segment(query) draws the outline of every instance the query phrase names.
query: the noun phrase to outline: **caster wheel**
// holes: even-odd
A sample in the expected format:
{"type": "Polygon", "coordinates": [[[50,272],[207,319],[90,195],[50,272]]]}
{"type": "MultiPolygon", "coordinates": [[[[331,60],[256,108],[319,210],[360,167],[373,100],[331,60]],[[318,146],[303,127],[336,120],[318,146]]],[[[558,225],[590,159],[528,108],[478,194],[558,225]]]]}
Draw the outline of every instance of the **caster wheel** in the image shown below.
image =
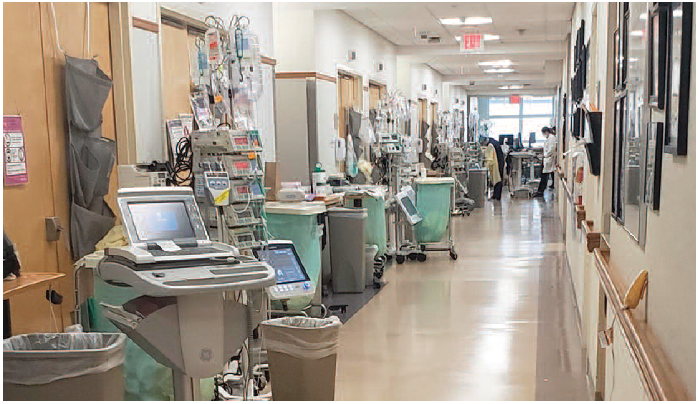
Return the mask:
{"type": "Polygon", "coordinates": [[[420,262],[425,262],[427,258],[426,254],[422,253],[421,253],[417,255],[417,260],[420,262]]]}
{"type": "Polygon", "coordinates": [[[423,252],[426,250],[426,246],[422,245],[420,247],[420,251],[424,251],[423,252]]]}
{"type": "Polygon", "coordinates": [[[408,258],[412,261],[416,260],[418,256],[418,253],[410,253],[408,256],[408,258]]]}
{"type": "Polygon", "coordinates": [[[451,250],[450,253],[450,257],[452,260],[456,260],[458,259],[458,255],[455,251],[451,250]]]}
{"type": "Polygon", "coordinates": [[[469,216],[471,215],[471,214],[470,212],[465,215],[469,216]]]}
{"type": "Polygon", "coordinates": [[[403,264],[405,261],[405,256],[401,255],[398,255],[394,258],[396,258],[396,263],[399,264],[403,264]]]}
{"type": "Polygon", "coordinates": [[[394,256],[391,254],[386,254],[385,257],[386,262],[387,262],[392,260],[394,256]]]}

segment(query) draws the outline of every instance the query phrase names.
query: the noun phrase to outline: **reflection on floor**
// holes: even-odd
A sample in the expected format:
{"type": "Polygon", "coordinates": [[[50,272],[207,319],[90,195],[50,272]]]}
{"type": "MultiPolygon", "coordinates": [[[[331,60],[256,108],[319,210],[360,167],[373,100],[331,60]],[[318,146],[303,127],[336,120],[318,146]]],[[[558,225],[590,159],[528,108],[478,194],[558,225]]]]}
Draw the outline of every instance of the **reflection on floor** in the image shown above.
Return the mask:
{"type": "Polygon", "coordinates": [[[455,218],[454,234],[459,256],[459,261],[451,261],[447,253],[433,253],[425,263],[413,262],[392,266],[386,273],[388,283],[385,288],[342,327],[337,369],[336,400],[564,400],[587,399],[580,343],[571,303],[569,277],[555,203],[539,199],[502,200],[475,211],[470,217],[455,218]]]}

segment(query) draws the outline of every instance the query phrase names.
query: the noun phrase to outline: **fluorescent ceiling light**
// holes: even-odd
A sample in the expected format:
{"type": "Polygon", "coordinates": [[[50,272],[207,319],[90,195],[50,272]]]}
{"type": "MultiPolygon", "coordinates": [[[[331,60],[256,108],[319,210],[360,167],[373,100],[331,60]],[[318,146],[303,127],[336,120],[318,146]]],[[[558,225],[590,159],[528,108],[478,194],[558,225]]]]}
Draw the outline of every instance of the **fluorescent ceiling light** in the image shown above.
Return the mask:
{"type": "Polygon", "coordinates": [[[522,85],[511,85],[507,86],[500,86],[499,89],[504,90],[509,90],[522,89],[525,87],[522,85]]]}
{"type": "Polygon", "coordinates": [[[488,17],[467,17],[464,21],[465,26],[466,25],[479,25],[488,24],[492,23],[492,18],[488,17]]]}
{"type": "Polygon", "coordinates": [[[647,13],[642,13],[639,18],[641,20],[647,20],[647,13]]]}
{"type": "Polygon", "coordinates": [[[635,30],[630,33],[631,36],[638,37],[643,37],[643,31],[641,30],[635,30]]]}
{"type": "Polygon", "coordinates": [[[512,61],[508,59],[504,60],[490,61],[481,62],[478,62],[479,66],[501,67],[509,67],[513,65],[512,61]]]}
{"type": "Polygon", "coordinates": [[[678,8],[673,11],[673,17],[682,17],[682,9],[678,8]]]}
{"type": "Polygon", "coordinates": [[[444,25],[477,25],[492,24],[492,18],[488,17],[466,17],[465,19],[459,18],[445,18],[439,19],[439,22],[444,25]]]}
{"type": "Polygon", "coordinates": [[[484,73],[511,73],[515,72],[515,70],[510,68],[501,68],[497,69],[488,69],[484,70],[484,73]]]}
{"type": "Polygon", "coordinates": [[[483,40],[486,41],[491,41],[500,40],[500,35],[494,34],[484,34],[483,36],[483,40]]]}
{"type": "Polygon", "coordinates": [[[463,24],[463,20],[460,18],[445,18],[439,20],[441,24],[446,25],[461,25],[463,24]]]}
{"type": "Polygon", "coordinates": [[[455,36],[454,40],[455,39],[458,43],[459,42],[462,40],[462,36],[455,36]]]}

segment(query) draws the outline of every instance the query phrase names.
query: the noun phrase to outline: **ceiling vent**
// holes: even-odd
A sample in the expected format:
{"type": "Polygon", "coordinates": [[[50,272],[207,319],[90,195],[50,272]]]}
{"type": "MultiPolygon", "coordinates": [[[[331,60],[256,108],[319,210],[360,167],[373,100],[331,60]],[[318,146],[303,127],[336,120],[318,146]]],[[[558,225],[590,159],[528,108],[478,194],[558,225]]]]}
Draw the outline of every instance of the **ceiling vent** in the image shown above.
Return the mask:
{"type": "Polygon", "coordinates": [[[424,31],[420,32],[420,39],[428,42],[426,43],[435,44],[441,43],[441,37],[435,34],[430,33],[427,31],[424,31]]]}
{"type": "Polygon", "coordinates": [[[380,62],[377,65],[377,71],[379,72],[384,71],[385,68],[384,63],[380,62]]]}

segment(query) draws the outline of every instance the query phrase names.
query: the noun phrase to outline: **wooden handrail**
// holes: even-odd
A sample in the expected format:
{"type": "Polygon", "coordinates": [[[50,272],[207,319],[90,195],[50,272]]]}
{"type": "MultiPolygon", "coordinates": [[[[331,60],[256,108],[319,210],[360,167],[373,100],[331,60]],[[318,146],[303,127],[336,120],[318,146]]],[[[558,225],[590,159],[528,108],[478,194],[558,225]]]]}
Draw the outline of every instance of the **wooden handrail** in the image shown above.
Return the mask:
{"type": "Polygon", "coordinates": [[[592,253],[595,248],[600,248],[601,244],[601,233],[593,230],[594,226],[593,220],[584,220],[582,223],[582,228],[583,234],[585,238],[588,252],[592,253]]]}
{"type": "Polygon", "coordinates": [[[572,192],[571,192],[566,180],[561,171],[559,171],[559,177],[561,181],[560,181],[565,192],[568,200],[570,201],[568,202],[574,203],[573,201],[573,197],[572,192]]]}
{"type": "Polygon", "coordinates": [[[626,308],[612,278],[609,263],[609,252],[595,248],[593,252],[595,265],[604,292],[619,323],[622,336],[635,366],[641,375],[641,381],[645,391],[651,400],[687,400],[687,396],[679,381],[648,328],[643,326],[635,319],[630,309],[626,308]],[[646,347],[653,348],[646,351],[646,347]]]}

